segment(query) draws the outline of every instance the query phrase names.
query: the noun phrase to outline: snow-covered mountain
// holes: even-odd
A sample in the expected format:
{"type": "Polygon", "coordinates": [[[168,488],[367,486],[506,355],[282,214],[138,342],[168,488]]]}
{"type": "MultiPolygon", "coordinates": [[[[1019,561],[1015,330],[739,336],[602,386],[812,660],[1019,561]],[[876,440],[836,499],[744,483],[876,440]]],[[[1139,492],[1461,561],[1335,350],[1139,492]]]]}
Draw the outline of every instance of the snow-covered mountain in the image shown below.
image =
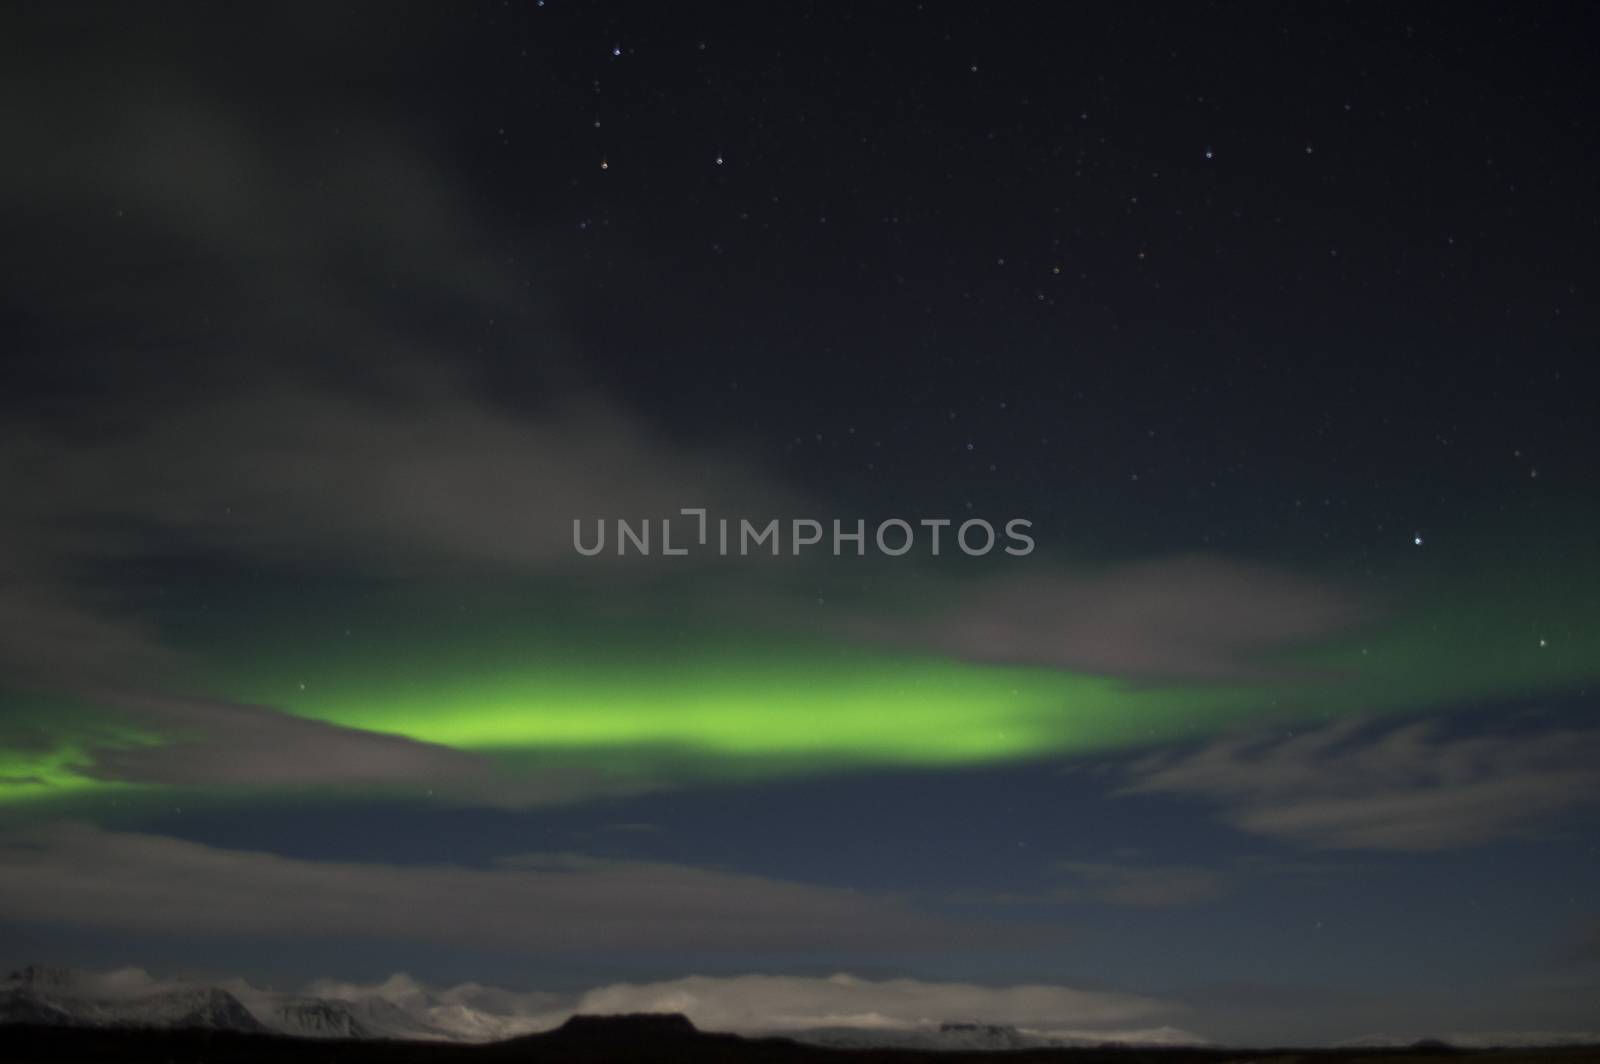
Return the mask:
{"type": "MultiPolygon", "coordinates": [[[[155,978],[135,967],[100,974],[65,968],[27,967],[0,982],[0,1022],[167,1028],[194,1028],[275,1033],[312,1038],[389,1039],[471,1042],[495,1041],[557,1027],[571,1015],[573,1001],[556,995],[507,991],[471,983],[433,990],[402,974],[371,986],[320,980],[294,993],[265,989],[238,978],[214,984],[155,978]]],[[[1000,1050],[1063,1046],[1207,1044],[1200,1036],[1172,1028],[1119,1032],[1045,1031],[982,1023],[946,1023],[936,1026],[841,1026],[769,1032],[819,1046],[940,1050],[1000,1050]]]]}
{"type": "MultiPolygon", "coordinates": [[[[626,1010],[600,990],[580,995],[510,991],[473,983],[432,989],[401,973],[370,986],[321,980],[292,992],[261,988],[240,978],[214,982],[157,978],[136,967],[104,972],[30,966],[0,980],[0,1023],[114,1027],[187,1028],[272,1033],[311,1038],[426,1040],[471,1043],[495,1041],[562,1027],[574,1013],[613,1013],[626,1010]]],[[[842,1048],[897,1048],[927,1051],[997,1051],[1040,1048],[1213,1046],[1213,1042],[1189,1031],[1167,1026],[1138,1029],[1072,1029],[957,1022],[908,1024],[877,1013],[862,1014],[855,1025],[805,1027],[792,1021],[780,1029],[730,1028],[747,1035],[771,1034],[818,1046],[842,1048]]],[[[1600,1045],[1600,1032],[1524,1031],[1422,1035],[1371,1035],[1343,1044],[1342,1048],[1379,1048],[1442,1044],[1462,1048],[1600,1045]]],[[[651,1003],[646,1011],[691,1011],[683,1001],[651,1003]]]]}
{"type": "MultiPolygon", "coordinates": [[[[159,1028],[190,1028],[273,1033],[312,1038],[389,1039],[470,1042],[493,1041],[557,1027],[569,1016],[554,995],[512,992],[471,984],[433,991],[402,974],[372,987],[320,981],[295,994],[268,990],[235,978],[215,985],[154,978],[136,967],[101,974],[62,968],[27,967],[0,982],[0,1022],[159,1028]]],[[[1062,1046],[1206,1044],[1199,1036],[1167,1027],[1150,1031],[1088,1033],[1039,1031],[982,1023],[947,1023],[935,1027],[832,1027],[774,1032],[809,1044],[845,1048],[905,1048],[927,1050],[1003,1050],[1062,1046]]]]}
{"type": "Polygon", "coordinates": [[[240,979],[216,985],[157,979],[134,967],[106,973],[31,966],[14,973],[0,983],[0,1022],[96,1026],[209,1029],[275,1033],[314,1038],[395,1039],[474,1042],[500,1039],[554,1026],[563,1016],[529,1013],[524,1006],[545,1004],[544,995],[518,995],[469,984],[435,993],[401,975],[368,989],[339,984],[313,984],[312,992],[291,994],[258,988],[240,979]],[[524,1007],[520,1012],[499,1013],[474,1006],[474,998],[524,1007]]]}
{"type": "Polygon", "coordinates": [[[454,1033],[431,1025],[394,1004],[380,999],[357,1002],[334,1001],[305,997],[291,997],[263,1001],[257,1006],[263,1022],[273,1030],[305,1037],[370,1039],[379,1038],[418,1040],[458,1040],[454,1033]]]}
{"type": "Polygon", "coordinates": [[[29,967],[11,975],[0,986],[0,1021],[99,1026],[125,1026],[260,1031],[268,1029],[235,996],[218,987],[156,984],[136,969],[98,975],[57,968],[29,967]]]}

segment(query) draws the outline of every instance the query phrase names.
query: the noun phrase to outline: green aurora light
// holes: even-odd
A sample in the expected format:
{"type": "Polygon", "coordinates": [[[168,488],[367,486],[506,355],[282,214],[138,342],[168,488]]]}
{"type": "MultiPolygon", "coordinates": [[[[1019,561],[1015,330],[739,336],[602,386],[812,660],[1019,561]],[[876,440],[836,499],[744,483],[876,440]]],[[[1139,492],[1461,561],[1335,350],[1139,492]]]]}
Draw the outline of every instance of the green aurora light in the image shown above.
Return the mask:
{"type": "MultiPolygon", "coordinates": [[[[1431,711],[1574,689],[1600,673],[1591,591],[1564,585],[1555,573],[1480,582],[1472,595],[1426,596],[1436,604],[1260,662],[1248,681],[1217,683],[1120,678],[1052,668],[972,663],[855,642],[673,623],[666,618],[580,621],[512,608],[469,615],[419,609],[338,613],[338,621],[252,617],[249,627],[189,632],[186,648],[204,665],[185,694],[271,706],[301,717],[486,754],[513,773],[551,764],[584,765],[619,774],[679,779],[766,778],[800,773],[881,768],[948,768],[1137,748],[1269,721],[1308,721],[1399,711],[1431,711]]],[[[94,776],[95,750],[135,743],[182,741],[182,736],[143,732],[90,705],[39,704],[13,695],[11,705],[33,706],[26,738],[0,758],[0,805],[85,799],[138,787],[94,776]]]]}

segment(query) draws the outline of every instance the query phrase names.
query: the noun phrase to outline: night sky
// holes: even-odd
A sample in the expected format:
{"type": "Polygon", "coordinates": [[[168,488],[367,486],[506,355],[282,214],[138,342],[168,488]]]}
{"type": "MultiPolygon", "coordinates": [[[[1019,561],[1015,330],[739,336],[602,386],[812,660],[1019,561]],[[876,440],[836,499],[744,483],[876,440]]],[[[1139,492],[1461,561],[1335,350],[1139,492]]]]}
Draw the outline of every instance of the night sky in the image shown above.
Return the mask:
{"type": "Polygon", "coordinates": [[[1273,1043],[1468,1032],[1600,1032],[1600,673],[1596,261],[1600,87],[1594,10],[1581,4],[627,4],[535,1],[409,6],[14,5],[0,24],[0,184],[0,958],[282,986],[411,978],[539,992],[535,1012],[669,1008],[732,1029],[984,1020],[1051,1030],[1273,1043]],[[716,521],[779,522],[779,549],[717,550],[716,521]],[[988,521],[993,550],[958,549],[965,521],[988,521]],[[873,536],[895,518],[913,538],[897,557],[873,536]],[[618,520],[654,538],[619,554],[618,520]],[[816,521],[822,542],[795,547],[796,521],[816,521]]]}

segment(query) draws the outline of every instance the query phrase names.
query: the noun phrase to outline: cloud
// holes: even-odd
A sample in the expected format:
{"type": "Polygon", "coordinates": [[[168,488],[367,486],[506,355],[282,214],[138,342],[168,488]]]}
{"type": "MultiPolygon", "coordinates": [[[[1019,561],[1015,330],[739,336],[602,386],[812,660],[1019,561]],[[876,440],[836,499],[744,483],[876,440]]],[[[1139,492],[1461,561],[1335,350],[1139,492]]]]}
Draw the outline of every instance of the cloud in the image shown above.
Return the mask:
{"type": "Polygon", "coordinates": [[[1600,798],[1600,731],[1566,729],[1538,733],[1446,736],[1437,722],[1415,722],[1372,734],[1361,721],[1350,720],[1286,738],[1231,737],[1188,752],[1156,754],[1133,763],[1123,794],[1163,794],[1207,798],[1219,804],[1226,820],[1242,830],[1316,848],[1427,851],[1474,845],[1524,833],[1540,818],[1600,798]]]}
{"type": "Polygon", "coordinates": [[[59,560],[48,553],[7,541],[15,525],[0,533],[0,678],[31,685],[52,685],[69,676],[77,686],[120,681],[170,666],[176,657],[150,626],[116,603],[113,596],[86,588],[74,588],[66,579],[50,571],[59,560]]]}
{"type": "Polygon", "coordinates": [[[15,920],[163,934],[379,938],[518,950],[745,950],[1009,948],[1051,937],[1049,928],[938,919],[915,912],[891,897],[666,863],[598,859],[564,854],[511,856],[488,867],[303,860],[261,852],[216,848],[167,836],[108,831],[82,824],[55,824],[0,838],[0,910],[15,920]]]}
{"type": "Polygon", "coordinates": [[[1345,628],[1370,615],[1370,607],[1344,591],[1265,567],[1205,557],[1186,557],[1118,566],[1099,574],[1038,574],[974,585],[952,585],[946,599],[913,618],[862,618],[860,631],[978,661],[1051,666],[1135,678],[1221,680],[1270,678],[1287,674],[1262,660],[1268,654],[1345,628]]]}
{"type": "Polygon", "coordinates": [[[485,753],[300,717],[265,706],[109,689],[88,692],[85,699],[114,716],[72,716],[58,727],[40,712],[0,727],[0,743],[10,755],[1,784],[44,789],[72,777],[112,784],[258,792],[268,790],[418,799],[424,797],[439,803],[511,809],[638,794],[673,786],[670,775],[636,768],[622,773],[597,758],[575,762],[556,753],[520,756],[513,765],[485,753]]]}
{"type": "Polygon", "coordinates": [[[530,265],[509,257],[464,190],[433,163],[422,138],[401,140],[357,120],[339,138],[274,141],[258,122],[182,83],[124,91],[64,90],[50,122],[22,123],[20,152],[49,161],[0,176],[33,214],[16,222],[49,249],[19,303],[42,335],[18,376],[49,399],[10,411],[0,436],[0,476],[8,485],[0,567],[34,574],[27,587],[0,579],[0,621],[20,632],[34,619],[48,661],[83,643],[107,643],[111,590],[98,585],[106,564],[182,550],[300,565],[529,568],[573,561],[572,519],[662,517],[691,505],[753,508],[781,494],[761,473],[719,451],[678,446],[583,379],[572,346],[529,286],[530,265]],[[506,360],[474,359],[459,348],[490,322],[495,343],[527,352],[521,379],[504,381],[506,360]],[[117,253],[132,260],[104,267],[106,232],[42,225],[37,216],[114,215],[117,253]],[[116,206],[101,203],[108,181],[118,186],[116,206]],[[65,142],[54,131],[64,125],[81,132],[65,142]],[[138,359],[122,349],[142,336],[138,359]],[[71,604],[80,614],[51,624],[71,604]]]}
{"type": "MultiPolygon", "coordinates": [[[[33,511],[18,515],[37,524],[84,523],[112,514],[131,527],[121,542],[99,544],[100,550],[135,554],[175,540],[192,548],[236,557],[350,565],[478,565],[518,571],[578,563],[572,544],[572,519],[665,517],[690,504],[733,507],[732,499],[776,494],[720,457],[678,451],[608,404],[591,397],[571,397],[559,408],[521,414],[496,406],[449,372],[428,370],[415,391],[359,399],[297,385],[225,396],[199,407],[183,406],[93,442],[76,442],[66,433],[32,426],[27,448],[49,445],[29,462],[48,470],[47,482],[24,503],[33,511]]],[[[607,561],[596,558],[583,571],[595,574],[607,561]]],[[[9,453],[0,446],[0,469],[9,453]]]]}
{"type": "MultiPolygon", "coordinates": [[[[341,21],[258,25],[259,40],[292,40],[304,67],[263,116],[257,79],[216,60],[200,35],[135,19],[95,23],[39,11],[24,28],[53,44],[31,53],[53,58],[0,70],[5,85],[29,85],[38,107],[0,109],[11,148],[31,164],[0,172],[6,228],[33,266],[0,300],[31,340],[9,365],[0,408],[0,686],[64,695],[136,721],[174,727],[169,745],[93,750],[95,777],[143,782],[259,786],[395,783],[424,788],[448,778],[459,796],[483,763],[425,744],[303,722],[264,706],[168,696],[190,662],[158,623],[192,601],[158,597],[151,572],[239,571],[284,573],[285,582],[404,577],[415,584],[477,576],[591,580],[591,602],[624,601],[606,591],[637,577],[614,557],[577,560],[570,541],[573,518],[665,516],[687,505],[755,508],[784,493],[738,457],[678,444],[588,381],[536,278],[544,258],[563,255],[551,235],[531,231],[508,243],[502,221],[482,215],[479,197],[444,166],[425,123],[386,124],[379,113],[328,115],[317,79],[348,83],[350,52],[332,42],[359,28],[341,21]],[[141,42],[103,55],[104,33],[141,42]]],[[[491,800],[517,803],[641,788],[585,769],[570,768],[474,787],[491,800]]]]}
{"type": "Polygon", "coordinates": [[[395,735],[359,730],[293,716],[265,707],[207,700],[113,693],[100,700],[123,711],[129,718],[157,725],[170,742],[99,749],[87,774],[105,780],[183,786],[231,785],[249,787],[365,786],[389,784],[460,786],[492,776],[493,764],[484,757],[395,735]]]}
{"type": "Polygon", "coordinates": [[[1221,871],[1197,866],[1152,866],[1099,862],[1059,862],[1054,870],[1067,880],[1067,884],[1055,890],[1051,896],[1062,901],[1090,901],[1119,906],[1148,908],[1186,906],[1213,900],[1224,895],[1228,879],[1221,871]]]}
{"type": "Polygon", "coordinates": [[[697,976],[646,984],[621,984],[588,991],[574,1005],[575,1012],[682,1012],[704,1029],[777,1031],[832,1026],[907,1028],[967,1021],[1038,1027],[1050,1027],[1126,1023],[1176,1011],[1169,1003],[1141,996],[1047,985],[994,987],[965,983],[926,982],[913,979],[866,980],[842,973],[825,978],[766,975],[749,975],[717,978],[697,976]]]}

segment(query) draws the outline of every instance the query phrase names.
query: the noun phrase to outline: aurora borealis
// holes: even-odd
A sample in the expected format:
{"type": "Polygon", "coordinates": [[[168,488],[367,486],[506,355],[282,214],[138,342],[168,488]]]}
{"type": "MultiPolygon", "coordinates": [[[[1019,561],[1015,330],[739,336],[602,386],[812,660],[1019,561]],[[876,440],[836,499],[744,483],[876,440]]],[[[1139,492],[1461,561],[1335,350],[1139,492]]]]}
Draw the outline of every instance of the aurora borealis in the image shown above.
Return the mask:
{"type": "Polygon", "coordinates": [[[1225,1044],[1329,1044],[1369,1034],[1598,1033],[1600,553],[1596,548],[1592,198],[1592,14],[1563,5],[1474,10],[1079,7],[1059,33],[1044,9],[545,3],[427,9],[33,8],[6,15],[8,285],[0,299],[0,960],[271,986],[469,987],[533,1025],[581,1002],[685,1009],[704,1023],[921,1030],[947,1020],[1225,1044]],[[718,520],[781,529],[781,550],[713,550],[718,520]],[[997,534],[990,551],[951,547],[973,521],[997,534]],[[830,549],[826,528],[861,524],[863,548],[830,549]],[[618,549],[619,527],[655,530],[651,550],[618,549]],[[900,521],[914,538],[903,554],[872,539],[900,521]]]}
{"type": "MultiPolygon", "coordinates": [[[[825,631],[815,620],[801,630],[714,627],[640,609],[630,617],[586,617],[583,605],[567,601],[560,616],[528,606],[550,593],[530,585],[524,596],[495,594],[468,614],[403,594],[380,610],[331,599],[323,607],[339,620],[299,628],[264,604],[239,632],[196,634],[190,696],[271,707],[296,717],[483,755],[508,777],[547,757],[644,783],[790,776],[878,768],[975,766],[1083,753],[1128,751],[1262,724],[1300,726],[1350,716],[1437,711],[1513,694],[1557,692],[1593,678],[1597,647],[1586,620],[1594,592],[1530,570],[1487,578],[1453,597],[1439,578],[1409,595],[1405,605],[1367,611],[1319,637],[1267,648],[1226,677],[1120,675],[1115,671],[990,661],[825,631]]],[[[88,698],[29,714],[25,698],[16,712],[42,735],[37,750],[13,752],[9,801],[79,798],[85,790],[147,783],[97,772],[94,751],[184,744],[185,731],[152,720],[136,726],[88,698]]],[[[963,581],[930,591],[927,580],[897,581],[959,617],[972,591],[963,581]]],[[[870,630],[847,604],[837,628],[870,630]]],[[[1162,617],[1144,618],[1155,640],[1162,617]]]]}

